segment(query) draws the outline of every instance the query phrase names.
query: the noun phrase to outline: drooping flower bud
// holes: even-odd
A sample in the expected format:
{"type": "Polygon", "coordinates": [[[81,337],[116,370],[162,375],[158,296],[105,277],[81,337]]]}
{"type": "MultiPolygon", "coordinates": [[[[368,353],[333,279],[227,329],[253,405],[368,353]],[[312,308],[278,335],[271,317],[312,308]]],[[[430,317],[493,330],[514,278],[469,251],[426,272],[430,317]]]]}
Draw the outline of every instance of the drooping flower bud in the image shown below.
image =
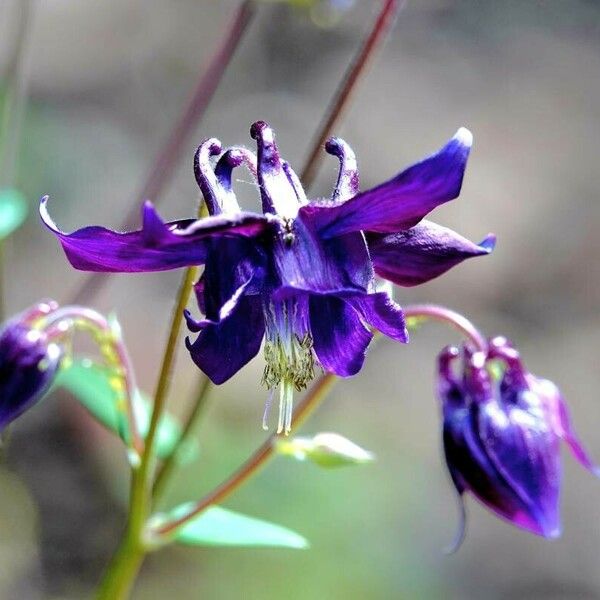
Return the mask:
{"type": "Polygon", "coordinates": [[[62,349],[50,339],[39,325],[49,313],[58,307],[54,302],[42,302],[5,323],[0,330],[0,431],[40,400],[51,384],[60,364],[62,349]]]}
{"type": "MultiPolygon", "coordinates": [[[[581,464],[595,472],[594,467],[572,431],[564,402],[555,385],[537,378],[525,369],[516,350],[503,337],[491,340],[489,353],[474,353],[467,347],[463,348],[462,365],[455,371],[460,354],[457,348],[444,349],[438,359],[438,395],[442,404],[444,449],[447,463],[453,482],[461,498],[466,492],[470,492],[494,513],[521,528],[547,538],[555,538],[560,535],[559,494],[561,477],[560,440],[565,440],[581,464]],[[499,361],[503,372],[497,382],[490,375],[492,360],[496,367],[499,361]]],[[[464,519],[456,545],[463,539],[464,519]]]]}

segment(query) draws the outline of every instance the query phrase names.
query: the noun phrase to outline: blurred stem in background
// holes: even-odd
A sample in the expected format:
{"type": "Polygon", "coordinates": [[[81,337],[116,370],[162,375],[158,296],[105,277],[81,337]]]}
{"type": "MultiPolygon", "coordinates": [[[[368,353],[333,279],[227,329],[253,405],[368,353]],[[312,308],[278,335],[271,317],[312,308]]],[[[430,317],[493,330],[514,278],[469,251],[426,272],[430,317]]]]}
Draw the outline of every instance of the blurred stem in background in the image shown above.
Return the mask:
{"type": "MultiPolygon", "coordinates": [[[[211,58],[206,68],[201,71],[200,77],[187,103],[175,123],[165,142],[160,148],[146,175],[144,182],[135,198],[127,215],[119,228],[125,231],[135,228],[138,222],[141,203],[146,200],[151,200],[155,205],[159,203],[161,196],[172,177],[186,145],[204,114],[256,11],[254,0],[244,0],[233,16],[219,46],[211,58]]],[[[101,291],[110,278],[111,273],[93,273],[85,276],[70,298],[69,302],[86,305],[101,291]]]]}
{"type": "Polygon", "coordinates": [[[338,124],[361,77],[366,71],[377,50],[385,40],[395,21],[405,1],[398,0],[385,0],[373,27],[348,68],[330,103],[317,134],[311,146],[311,150],[300,176],[304,188],[310,188],[318,172],[319,163],[321,159],[323,146],[338,124]]]}
{"type": "MultiPolygon", "coordinates": [[[[26,102],[28,74],[28,52],[32,18],[34,9],[35,0],[18,0],[12,4],[6,3],[0,7],[0,16],[10,20],[11,8],[14,15],[14,39],[10,53],[4,80],[4,100],[0,125],[0,190],[13,188],[16,181],[22,124],[26,102]]],[[[4,242],[0,238],[0,322],[4,319],[5,311],[4,266],[4,242]]]]}

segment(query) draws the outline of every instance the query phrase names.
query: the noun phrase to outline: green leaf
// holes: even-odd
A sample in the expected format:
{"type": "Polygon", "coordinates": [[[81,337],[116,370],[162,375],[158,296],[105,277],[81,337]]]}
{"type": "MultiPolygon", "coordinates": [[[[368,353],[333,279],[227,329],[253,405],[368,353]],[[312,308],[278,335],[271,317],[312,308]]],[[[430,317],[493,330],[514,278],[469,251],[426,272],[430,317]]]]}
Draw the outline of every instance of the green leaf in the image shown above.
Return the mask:
{"type": "MultiPolygon", "coordinates": [[[[211,506],[179,530],[174,537],[175,541],[188,545],[205,546],[256,547],[278,547],[298,549],[305,549],[309,547],[308,541],[301,535],[287,528],[265,521],[238,513],[218,506],[211,506]]],[[[194,507],[193,503],[187,503],[179,506],[163,517],[169,520],[179,518],[188,512],[194,507]]]]}
{"type": "Polygon", "coordinates": [[[319,433],[312,437],[298,437],[288,438],[278,437],[275,442],[275,452],[280,455],[291,457],[299,461],[309,460],[322,467],[329,468],[368,464],[375,460],[374,454],[362,448],[350,440],[336,433],[319,433]]]}
{"type": "Polygon", "coordinates": [[[27,214],[27,203],[23,195],[17,189],[11,188],[4,188],[0,190],[0,239],[7,237],[23,223],[27,214]]]}
{"type": "MultiPolygon", "coordinates": [[[[55,384],[70,391],[95,418],[108,428],[124,439],[128,431],[126,414],[119,410],[117,396],[110,384],[111,370],[88,359],[73,362],[60,371],[55,384]]],[[[165,412],[159,424],[156,441],[156,451],[160,458],[167,458],[175,449],[181,434],[181,427],[174,417],[165,412]]],[[[145,437],[148,431],[150,420],[150,402],[141,392],[137,395],[134,405],[141,433],[145,437]]],[[[182,462],[189,462],[197,456],[199,451],[197,441],[193,439],[187,439],[182,445],[178,452],[178,460],[182,462]]]]}

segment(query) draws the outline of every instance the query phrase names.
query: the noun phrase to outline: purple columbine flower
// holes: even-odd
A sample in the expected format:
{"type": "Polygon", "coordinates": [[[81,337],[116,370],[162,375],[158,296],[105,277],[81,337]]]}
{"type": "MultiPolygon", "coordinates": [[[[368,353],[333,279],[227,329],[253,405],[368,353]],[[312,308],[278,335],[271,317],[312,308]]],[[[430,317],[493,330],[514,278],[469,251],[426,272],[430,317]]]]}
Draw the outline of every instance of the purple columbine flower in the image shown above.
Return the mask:
{"type": "Polygon", "coordinates": [[[495,242],[492,235],[477,245],[450,230],[422,219],[438,205],[458,197],[472,138],[464,127],[439,151],[375,188],[360,193],[356,158],[346,142],[332,137],[324,148],[340,161],[338,180],[330,198],[309,201],[292,167],[280,157],[271,128],[260,120],[250,128],[257,145],[257,156],[241,146],[223,151],[219,140],[207,139],[198,149],[193,165],[210,217],[164,223],[148,201],[142,208],[143,229],[123,234],[93,225],[68,234],[59,230],[48,214],[45,197],[40,208],[43,220],[60,241],[73,267],[83,270],[121,272],[156,271],[203,264],[205,269],[194,291],[204,318],[198,321],[186,312],[189,330],[199,334],[194,342],[186,341],[194,362],[217,384],[223,383],[257,354],[264,337],[266,365],[263,380],[268,389],[280,388],[279,430],[290,430],[293,389],[302,390],[313,377],[317,363],[329,372],[348,377],[360,371],[374,328],[400,342],[408,341],[402,310],[387,293],[376,290],[374,274],[408,287],[432,279],[468,257],[489,254],[495,242]],[[245,164],[257,182],[262,203],[263,214],[242,211],[232,188],[232,170],[245,164]]]}
{"type": "Polygon", "coordinates": [[[45,332],[39,325],[49,313],[58,307],[54,302],[42,302],[5,323],[0,330],[0,431],[41,399],[50,386],[59,367],[62,354],[61,347],[49,339],[45,332]]]}
{"type": "MultiPolygon", "coordinates": [[[[564,400],[554,384],[533,375],[526,370],[517,351],[504,337],[491,339],[488,353],[473,352],[467,347],[463,348],[462,365],[457,374],[456,366],[461,354],[458,348],[448,347],[438,356],[438,392],[443,412],[443,439],[446,458],[451,477],[460,497],[468,491],[499,516],[523,529],[548,538],[560,536],[559,492],[561,478],[560,441],[564,439],[581,465],[598,475],[597,470],[574,434],[564,400]],[[501,374],[493,377],[491,373],[499,370],[501,374]]],[[[464,531],[463,517],[455,548],[462,542],[464,531]]]]}

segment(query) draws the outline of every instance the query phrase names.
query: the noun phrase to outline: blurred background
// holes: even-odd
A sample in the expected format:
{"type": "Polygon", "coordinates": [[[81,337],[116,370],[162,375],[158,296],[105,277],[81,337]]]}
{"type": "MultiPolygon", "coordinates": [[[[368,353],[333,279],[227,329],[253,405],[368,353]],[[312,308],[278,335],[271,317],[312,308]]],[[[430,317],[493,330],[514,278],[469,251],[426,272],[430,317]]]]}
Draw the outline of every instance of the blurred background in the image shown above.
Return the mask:
{"type": "MultiPolygon", "coordinates": [[[[442,145],[462,124],[473,130],[475,142],[460,199],[436,211],[434,219],[475,240],[494,230],[499,246],[490,258],[472,260],[419,289],[397,289],[400,303],[425,300],[445,304],[466,314],[488,333],[503,333],[517,341],[532,372],[555,380],[569,400],[576,428],[593,455],[600,461],[600,373],[597,355],[600,344],[600,202],[600,3],[590,0],[484,0],[424,0],[409,2],[360,88],[336,134],[348,140],[358,156],[363,188],[370,187],[442,145]]],[[[456,556],[441,553],[454,534],[459,514],[441,451],[439,409],[433,394],[434,357],[442,346],[459,340],[449,329],[429,324],[414,334],[407,348],[386,341],[372,349],[360,376],[340,383],[302,432],[337,431],[378,455],[375,465],[333,472],[279,458],[227,503],[228,507],[296,529],[312,541],[310,551],[170,548],[154,555],[145,563],[133,596],[137,599],[447,599],[600,599],[600,484],[565,454],[562,504],[564,535],[556,542],[538,539],[498,521],[470,498],[468,538],[456,556]]],[[[41,226],[34,206],[43,193],[53,196],[52,215],[66,231],[89,223],[117,227],[136,195],[153,160],[238,4],[233,0],[46,0],[35,2],[28,58],[30,99],[24,123],[17,182],[32,204],[31,216],[6,247],[8,312],[16,312],[46,296],[65,302],[84,276],[70,268],[55,240],[41,226]]],[[[55,394],[16,423],[6,461],[0,467],[0,599],[84,599],[98,580],[123,528],[127,485],[126,459],[118,441],[98,426],[71,397],[55,394]]],[[[376,12],[378,2],[362,0],[327,28],[317,25],[305,11],[270,2],[261,5],[202,122],[198,124],[159,209],[167,219],[191,216],[199,198],[191,167],[195,145],[214,135],[226,144],[250,144],[249,125],[259,118],[274,126],[282,153],[299,171],[329,99],[376,12]]],[[[195,498],[219,482],[264,438],[260,423],[266,393],[260,386],[261,357],[210,398],[198,431],[203,457],[182,470],[165,497],[165,506],[195,498]]],[[[94,301],[95,308],[118,314],[143,388],[152,391],[180,272],[114,277],[94,301]]],[[[183,413],[200,376],[182,350],[172,395],[173,412],[183,413]]],[[[5,73],[16,31],[17,0],[0,0],[0,75],[5,73]]],[[[328,195],[336,177],[337,161],[325,157],[311,196],[328,195]]],[[[248,177],[236,185],[240,200],[248,209],[259,206],[248,177]]]]}

